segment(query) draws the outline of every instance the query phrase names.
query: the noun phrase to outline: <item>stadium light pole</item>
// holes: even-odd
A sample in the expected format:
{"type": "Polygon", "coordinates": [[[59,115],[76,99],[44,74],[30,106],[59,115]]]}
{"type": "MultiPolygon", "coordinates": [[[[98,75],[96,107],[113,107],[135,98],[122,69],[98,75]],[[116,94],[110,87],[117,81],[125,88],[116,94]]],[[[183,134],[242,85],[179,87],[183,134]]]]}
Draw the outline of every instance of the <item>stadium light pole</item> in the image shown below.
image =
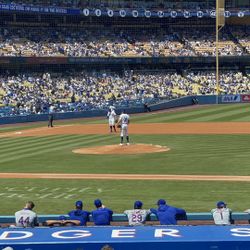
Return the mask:
{"type": "Polygon", "coordinates": [[[225,6],[225,0],[216,0],[216,81],[217,95],[216,102],[218,105],[218,101],[220,92],[219,73],[219,32],[221,28],[225,25],[225,18],[224,14],[225,6]]]}

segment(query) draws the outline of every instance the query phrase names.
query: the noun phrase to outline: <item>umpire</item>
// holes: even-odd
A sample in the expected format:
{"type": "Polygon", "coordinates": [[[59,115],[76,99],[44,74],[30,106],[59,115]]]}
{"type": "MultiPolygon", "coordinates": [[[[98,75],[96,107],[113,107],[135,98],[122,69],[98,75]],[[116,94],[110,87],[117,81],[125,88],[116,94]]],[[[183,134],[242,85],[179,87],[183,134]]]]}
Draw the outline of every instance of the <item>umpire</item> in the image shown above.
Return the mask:
{"type": "Polygon", "coordinates": [[[48,123],[48,127],[53,127],[54,113],[54,106],[52,105],[50,105],[49,110],[48,123]]]}

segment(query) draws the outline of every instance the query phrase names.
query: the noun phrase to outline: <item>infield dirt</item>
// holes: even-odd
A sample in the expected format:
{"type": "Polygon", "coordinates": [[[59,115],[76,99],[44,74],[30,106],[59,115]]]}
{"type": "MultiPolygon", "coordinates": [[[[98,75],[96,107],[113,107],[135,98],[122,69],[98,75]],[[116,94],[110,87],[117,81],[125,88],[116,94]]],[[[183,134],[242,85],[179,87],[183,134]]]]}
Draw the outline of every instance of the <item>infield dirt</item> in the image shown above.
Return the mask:
{"type": "MultiPolygon", "coordinates": [[[[195,123],[186,123],[156,123],[134,124],[129,125],[129,134],[250,134],[250,122],[213,122],[201,123],[203,122],[195,123]]],[[[43,127],[30,129],[19,131],[5,133],[1,133],[0,137],[15,137],[38,136],[60,135],[81,134],[107,134],[109,130],[108,126],[105,124],[96,124],[86,125],[77,124],[73,125],[66,125],[56,126],[52,128],[43,127]]]]}
{"type": "MultiPolygon", "coordinates": [[[[250,122],[224,122],[192,123],[175,123],[131,124],[129,128],[129,133],[132,134],[250,134],[250,122]]],[[[10,178],[57,179],[123,179],[134,180],[138,179],[145,180],[186,180],[209,181],[243,181],[250,182],[250,176],[223,176],[177,175],[109,175],[101,174],[103,175],[93,174],[56,174],[22,173],[0,173],[0,178],[10,178]]],[[[108,126],[105,124],[79,125],[63,125],[52,128],[43,127],[5,133],[1,133],[0,137],[12,137],[47,136],[51,135],[90,134],[108,134],[108,126]]],[[[120,136],[118,132],[116,136],[120,136]]],[[[124,148],[124,150],[128,150],[128,148],[124,148]]],[[[98,149],[96,146],[94,150],[98,149]]]]}

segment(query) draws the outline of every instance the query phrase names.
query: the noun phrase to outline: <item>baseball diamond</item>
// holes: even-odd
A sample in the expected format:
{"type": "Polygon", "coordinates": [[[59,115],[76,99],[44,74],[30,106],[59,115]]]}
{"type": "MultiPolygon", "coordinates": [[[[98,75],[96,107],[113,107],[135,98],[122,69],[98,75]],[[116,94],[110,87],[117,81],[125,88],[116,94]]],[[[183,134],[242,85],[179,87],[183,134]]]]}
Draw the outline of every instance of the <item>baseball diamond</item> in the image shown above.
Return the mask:
{"type": "Polygon", "coordinates": [[[76,154],[72,152],[81,149],[104,149],[113,145],[115,149],[119,150],[119,132],[110,134],[105,120],[101,118],[63,121],[56,121],[54,128],[47,128],[46,123],[35,123],[18,126],[1,126],[0,162],[1,170],[0,176],[1,180],[0,196],[6,200],[1,208],[1,214],[13,214],[11,203],[18,207],[29,197],[37,201],[37,212],[42,213],[56,213],[61,214],[70,209],[70,204],[76,199],[85,199],[86,207],[91,209],[92,200],[97,197],[107,200],[109,204],[117,213],[129,208],[130,202],[138,197],[144,201],[145,206],[151,207],[157,196],[165,197],[177,206],[184,206],[189,211],[206,211],[213,206],[214,200],[225,199],[230,203],[235,210],[242,211],[249,206],[246,196],[250,190],[249,173],[250,106],[246,103],[236,105],[224,105],[202,106],[142,115],[131,115],[131,124],[129,130],[131,137],[131,146],[122,146],[122,150],[133,150],[130,154],[119,154],[111,147],[108,154],[104,154],[105,150],[98,155],[84,154],[76,154]],[[137,145],[146,145],[147,149],[151,147],[170,150],[151,154],[142,151],[137,145]],[[50,205],[45,201],[50,198],[50,205]]]}

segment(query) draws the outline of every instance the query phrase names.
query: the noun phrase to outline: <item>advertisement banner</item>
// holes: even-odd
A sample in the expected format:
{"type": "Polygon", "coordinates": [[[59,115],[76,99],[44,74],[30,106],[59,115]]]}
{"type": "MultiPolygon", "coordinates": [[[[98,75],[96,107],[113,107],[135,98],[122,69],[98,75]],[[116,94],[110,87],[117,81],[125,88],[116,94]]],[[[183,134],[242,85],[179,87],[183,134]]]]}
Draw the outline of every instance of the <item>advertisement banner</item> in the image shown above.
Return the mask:
{"type": "Polygon", "coordinates": [[[246,94],[248,95],[242,95],[242,102],[250,102],[250,94],[246,94]]]}
{"type": "MultiPolygon", "coordinates": [[[[14,3],[10,4],[6,4],[0,3],[0,11],[19,12],[33,13],[50,14],[59,14],[76,15],[93,16],[100,17],[104,16],[113,17],[120,17],[122,18],[126,16],[131,17],[144,17],[149,18],[153,17],[160,18],[166,17],[175,18],[180,17],[184,18],[195,17],[199,18],[208,17],[215,18],[216,14],[215,10],[211,9],[195,10],[197,9],[177,10],[172,9],[172,10],[147,9],[149,10],[127,8],[121,9],[107,9],[100,6],[100,8],[87,8],[83,9],[77,8],[69,8],[53,6],[38,6],[22,4],[16,4],[14,3]]],[[[247,9],[240,10],[238,9],[231,9],[224,12],[225,17],[237,17],[241,18],[245,16],[250,16],[250,11],[247,9]]]]}
{"type": "Polygon", "coordinates": [[[241,102],[241,100],[240,95],[225,95],[223,96],[222,97],[222,103],[237,103],[241,102]]]}

